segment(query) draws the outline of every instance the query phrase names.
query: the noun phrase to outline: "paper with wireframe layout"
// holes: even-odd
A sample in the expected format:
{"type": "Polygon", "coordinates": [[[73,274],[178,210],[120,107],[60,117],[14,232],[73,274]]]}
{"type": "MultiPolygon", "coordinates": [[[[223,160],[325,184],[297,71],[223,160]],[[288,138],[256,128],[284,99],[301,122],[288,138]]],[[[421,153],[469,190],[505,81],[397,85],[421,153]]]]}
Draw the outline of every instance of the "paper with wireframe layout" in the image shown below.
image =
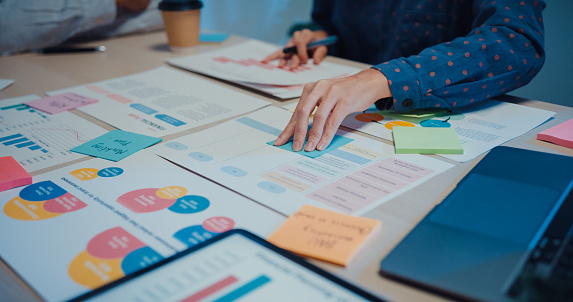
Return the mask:
{"type": "Polygon", "coordinates": [[[99,99],[100,102],[77,109],[117,128],[127,131],[157,137],[162,137],[249,112],[256,109],[270,105],[268,101],[226,87],[184,71],[169,67],[161,67],[127,76],[50,92],[48,96],[68,92],[72,92],[88,97],[99,99]]]}
{"type": "Polygon", "coordinates": [[[347,214],[358,216],[403,193],[453,166],[445,161],[420,155],[396,156],[391,145],[339,129],[336,134],[354,141],[315,158],[304,156],[298,152],[289,152],[267,144],[280,134],[292,116],[290,112],[274,106],[265,108],[199,132],[177,138],[153,147],[157,154],[282,213],[290,215],[297,211],[304,203],[347,214]]]}

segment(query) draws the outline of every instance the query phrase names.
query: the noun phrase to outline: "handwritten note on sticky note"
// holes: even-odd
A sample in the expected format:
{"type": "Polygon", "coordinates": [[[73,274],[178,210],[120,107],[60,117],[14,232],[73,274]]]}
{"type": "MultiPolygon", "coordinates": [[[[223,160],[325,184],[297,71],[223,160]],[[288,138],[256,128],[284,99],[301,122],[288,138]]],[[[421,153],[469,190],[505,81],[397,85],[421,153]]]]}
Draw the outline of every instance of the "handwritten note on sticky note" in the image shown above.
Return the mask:
{"type": "Polygon", "coordinates": [[[55,114],[61,112],[70,110],[79,107],[98,102],[99,100],[83,96],[78,94],[72,93],[65,93],[62,94],[46,97],[25,103],[30,106],[37,109],[51,114],[55,114]]]}
{"type": "Polygon", "coordinates": [[[121,130],[114,130],[70,150],[71,151],[83,154],[97,157],[114,161],[118,161],[140,150],[162,141],[162,139],[134,133],[121,130]]]}
{"type": "Polygon", "coordinates": [[[456,132],[453,128],[425,127],[411,127],[395,126],[392,130],[396,154],[463,154],[463,146],[456,132]]]}
{"type": "Polygon", "coordinates": [[[0,157],[0,192],[3,191],[20,186],[32,184],[32,178],[28,172],[11,156],[6,156],[4,157],[0,157]]]}
{"type": "Polygon", "coordinates": [[[571,119],[558,125],[541,132],[537,134],[537,139],[550,142],[559,145],[569,148],[573,148],[573,119],[571,119]]]}
{"type": "MultiPolygon", "coordinates": [[[[316,150],[308,152],[304,151],[304,147],[308,141],[305,140],[303,147],[301,151],[295,152],[292,149],[293,144],[292,140],[281,146],[275,146],[275,147],[309,157],[314,158],[318,157],[324,154],[328,153],[353,141],[352,139],[337,135],[335,135],[332,141],[329,146],[325,149],[321,151],[316,150]]],[[[266,144],[273,146],[274,140],[266,144]]]]}
{"type": "Polygon", "coordinates": [[[305,205],[288,218],[286,222],[269,237],[268,241],[280,247],[302,255],[330,262],[345,266],[370,234],[377,230],[380,226],[381,222],[377,220],[366,218],[350,216],[308,205],[305,205]]]}

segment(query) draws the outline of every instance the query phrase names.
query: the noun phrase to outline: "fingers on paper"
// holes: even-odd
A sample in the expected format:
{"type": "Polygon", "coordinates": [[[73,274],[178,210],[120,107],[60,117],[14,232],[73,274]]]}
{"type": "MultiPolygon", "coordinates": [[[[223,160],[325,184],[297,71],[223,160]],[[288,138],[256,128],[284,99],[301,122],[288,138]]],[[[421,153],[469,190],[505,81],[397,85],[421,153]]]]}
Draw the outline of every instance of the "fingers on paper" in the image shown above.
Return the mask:
{"type": "Polygon", "coordinates": [[[312,99],[320,99],[320,105],[314,115],[313,122],[313,127],[309,130],[308,141],[306,151],[312,151],[315,149],[321,151],[327,148],[331,142],[344,117],[349,113],[351,109],[345,96],[344,92],[334,80],[324,80],[317,82],[316,87],[313,92],[308,97],[312,99]]]}

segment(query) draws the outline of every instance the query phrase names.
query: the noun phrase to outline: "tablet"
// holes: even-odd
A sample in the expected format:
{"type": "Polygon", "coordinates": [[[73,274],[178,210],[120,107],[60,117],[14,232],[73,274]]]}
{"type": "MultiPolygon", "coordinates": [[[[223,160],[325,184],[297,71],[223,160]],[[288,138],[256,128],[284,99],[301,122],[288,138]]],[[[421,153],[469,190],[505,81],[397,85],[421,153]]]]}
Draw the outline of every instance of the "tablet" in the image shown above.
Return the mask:
{"type": "Polygon", "coordinates": [[[71,301],[199,301],[314,301],[384,301],[377,297],[325,271],[245,230],[232,230],[218,236],[157,263],[76,298],[71,301]]]}

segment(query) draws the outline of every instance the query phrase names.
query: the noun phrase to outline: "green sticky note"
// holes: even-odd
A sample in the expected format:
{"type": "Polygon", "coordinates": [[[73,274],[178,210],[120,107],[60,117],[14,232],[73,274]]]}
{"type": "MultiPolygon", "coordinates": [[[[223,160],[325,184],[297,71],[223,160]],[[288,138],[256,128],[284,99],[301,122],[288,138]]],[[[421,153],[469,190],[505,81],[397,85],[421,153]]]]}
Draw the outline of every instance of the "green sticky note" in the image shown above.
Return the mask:
{"type": "Polygon", "coordinates": [[[386,116],[396,119],[418,124],[423,121],[431,119],[435,117],[443,116],[448,114],[448,111],[443,109],[439,110],[431,109],[415,109],[409,111],[397,113],[398,112],[390,111],[384,112],[383,116],[384,115],[388,115],[386,116]]]}
{"type": "Polygon", "coordinates": [[[118,161],[138,151],[161,141],[162,139],[134,133],[121,130],[114,130],[89,141],[70,150],[70,151],[83,154],[106,159],[114,161],[118,161]]]}
{"type": "Polygon", "coordinates": [[[398,154],[463,154],[463,147],[457,134],[453,128],[423,127],[411,127],[395,126],[392,130],[395,148],[395,152],[398,154]]]}

